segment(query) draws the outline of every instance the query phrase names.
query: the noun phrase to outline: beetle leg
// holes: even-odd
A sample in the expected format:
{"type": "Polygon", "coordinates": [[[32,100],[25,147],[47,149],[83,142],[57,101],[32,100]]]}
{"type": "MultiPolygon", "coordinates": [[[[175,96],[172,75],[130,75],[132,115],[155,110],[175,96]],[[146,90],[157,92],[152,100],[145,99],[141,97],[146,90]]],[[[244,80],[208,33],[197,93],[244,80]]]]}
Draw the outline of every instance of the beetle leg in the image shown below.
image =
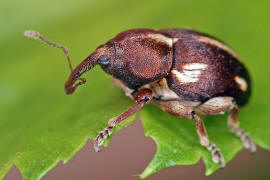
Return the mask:
{"type": "Polygon", "coordinates": [[[216,163],[220,162],[222,168],[224,168],[226,165],[226,163],[222,154],[219,149],[218,149],[214,143],[210,142],[208,137],[207,132],[203,121],[193,110],[191,113],[192,117],[195,121],[196,125],[197,133],[200,139],[200,144],[208,149],[211,153],[213,161],[216,163]]]}
{"type": "Polygon", "coordinates": [[[207,133],[205,126],[202,119],[199,117],[193,109],[197,109],[191,106],[187,106],[186,102],[176,101],[164,101],[154,100],[154,101],[158,107],[159,107],[164,111],[173,115],[190,119],[194,119],[196,124],[197,133],[199,137],[200,141],[200,144],[205,147],[211,152],[213,160],[216,163],[220,162],[221,163],[221,167],[225,167],[226,164],[223,156],[220,151],[216,146],[214,143],[210,142],[207,133]]]}
{"type": "Polygon", "coordinates": [[[197,114],[211,115],[224,114],[224,110],[225,111],[231,110],[234,106],[234,105],[232,102],[235,100],[231,97],[216,97],[212,98],[202,104],[198,106],[194,109],[197,114]]]}
{"type": "Polygon", "coordinates": [[[94,144],[94,148],[96,152],[100,152],[100,147],[103,143],[106,138],[112,133],[112,129],[121,122],[123,121],[140,110],[143,107],[147,104],[150,103],[153,97],[153,93],[151,89],[145,88],[143,88],[141,89],[132,95],[134,100],[136,101],[136,104],[129,108],[121,114],[118,116],[110,119],[108,123],[108,127],[106,127],[103,131],[99,132],[99,133],[95,139],[94,144]]]}
{"type": "Polygon", "coordinates": [[[250,149],[251,153],[256,151],[256,146],[255,144],[250,137],[244,130],[240,128],[238,118],[238,105],[236,105],[233,98],[231,97],[216,97],[211,99],[210,99],[204,103],[199,106],[195,108],[195,112],[199,114],[212,115],[214,115],[222,113],[229,110],[230,112],[228,119],[228,127],[230,131],[240,138],[243,143],[243,145],[246,149],[250,149]]]}
{"type": "Polygon", "coordinates": [[[256,151],[256,146],[255,144],[250,137],[244,130],[240,128],[238,118],[238,107],[239,106],[234,103],[234,99],[231,97],[216,97],[211,99],[210,99],[204,103],[199,106],[195,108],[195,112],[199,114],[212,115],[214,115],[222,113],[229,110],[230,112],[228,119],[228,127],[230,131],[240,138],[243,143],[243,145],[246,149],[250,149],[251,153],[256,151]]]}
{"type": "Polygon", "coordinates": [[[252,139],[250,137],[244,130],[239,127],[238,114],[238,106],[236,105],[235,104],[229,115],[228,120],[228,127],[230,131],[234,133],[234,134],[240,138],[243,143],[243,145],[245,149],[249,149],[252,153],[256,151],[256,146],[252,139]]]}

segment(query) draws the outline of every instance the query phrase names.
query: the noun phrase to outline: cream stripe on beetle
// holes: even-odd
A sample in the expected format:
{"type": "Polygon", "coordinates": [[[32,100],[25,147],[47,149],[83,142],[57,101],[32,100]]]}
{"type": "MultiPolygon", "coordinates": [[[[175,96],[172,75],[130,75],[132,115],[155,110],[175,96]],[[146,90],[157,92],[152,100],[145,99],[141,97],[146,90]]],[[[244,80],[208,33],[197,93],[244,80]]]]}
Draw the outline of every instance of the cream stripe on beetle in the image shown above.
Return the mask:
{"type": "Polygon", "coordinates": [[[239,87],[242,91],[246,91],[248,87],[247,82],[245,81],[246,80],[238,76],[235,76],[234,79],[238,85],[239,87]]]}
{"type": "Polygon", "coordinates": [[[207,64],[199,63],[189,63],[191,64],[187,64],[183,66],[183,69],[192,71],[199,70],[205,70],[208,65],[207,64]]]}
{"type": "Polygon", "coordinates": [[[190,63],[192,64],[187,64],[183,66],[183,72],[180,72],[174,69],[171,71],[177,78],[180,82],[181,83],[193,83],[198,81],[202,71],[206,69],[208,65],[207,64],[199,63],[190,63]]]}
{"type": "Polygon", "coordinates": [[[148,34],[147,37],[148,37],[157,41],[157,42],[161,42],[166,44],[170,47],[172,47],[173,43],[173,39],[165,36],[161,34],[148,34]]]}
{"type": "Polygon", "coordinates": [[[173,43],[174,43],[179,39],[175,38],[170,38],[162,34],[156,34],[153,33],[149,34],[143,35],[131,37],[130,39],[144,38],[147,39],[147,38],[155,40],[158,43],[163,43],[169,46],[170,47],[174,46],[173,45],[173,43]]]}
{"type": "Polygon", "coordinates": [[[198,35],[197,37],[200,42],[203,43],[211,45],[221,49],[228,52],[229,53],[234,57],[237,59],[239,59],[239,58],[235,52],[230,48],[221,42],[217,40],[206,36],[198,35]]]}

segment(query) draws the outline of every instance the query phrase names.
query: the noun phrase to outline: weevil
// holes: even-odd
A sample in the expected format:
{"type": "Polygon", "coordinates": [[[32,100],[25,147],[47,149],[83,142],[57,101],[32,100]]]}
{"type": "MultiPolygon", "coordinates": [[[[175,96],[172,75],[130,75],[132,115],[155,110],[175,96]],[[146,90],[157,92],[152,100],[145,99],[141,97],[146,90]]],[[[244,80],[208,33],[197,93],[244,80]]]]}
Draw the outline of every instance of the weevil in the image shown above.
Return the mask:
{"type": "Polygon", "coordinates": [[[238,119],[238,115],[239,107],[243,106],[247,103],[251,93],[251,80],[247,70],[235,52],[221,41],[213,37],[203,33],[192,30],[184,29],[165,29],[161,30],[143,29],[131,29],[120,33],[104,44],[100,46],[84,60],[74,69],[72,68],[69,55],[67,48],[61,45],[52,43],[35,31],[26,31],[24,35],[37,39],[39,39],[52,46],[63,50],[67,57],[71,73],[65,85],[66,94],[72,94],[78,87],[86,82],[85,78],[81,78],[82,74],[88,71],[98,64],[102,69],[113,77],[115,84],[122,88],[126,95],[135,101],[135,104],[118,116],[110,119],[107,127],[98,134],[94,142],[94,148],[98,152],[105,139],[111,134],[113,128],[151,102],[155,103],[159,108],[166,112],[175,116],[194,120],[196,125],[196,129],[199,139],[201,145],[207,148],[210,152],[215,163],[220,163],[221,167],[225,167],[225,160],[220,150],[214,143],[209,140],[205,126],[203,121],[199,115],[213,115],[222,114],[226,111],[230,111],[227,122],[229,130],[241,139],[244,147],[252,152],[256,152],[256,146],[249,135],[240,126],[238,119]]]}

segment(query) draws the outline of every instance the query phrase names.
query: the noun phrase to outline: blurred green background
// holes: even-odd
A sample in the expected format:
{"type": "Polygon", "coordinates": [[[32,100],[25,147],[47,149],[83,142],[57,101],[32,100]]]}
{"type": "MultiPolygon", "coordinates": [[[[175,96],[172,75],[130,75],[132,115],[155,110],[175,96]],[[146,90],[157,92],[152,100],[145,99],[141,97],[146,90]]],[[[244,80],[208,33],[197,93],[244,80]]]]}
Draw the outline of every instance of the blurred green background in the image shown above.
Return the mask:
{"type": "MultiPolygon", "coordinates": [[[[192,28],[217,37],[231,46],[243,60],[251,74],[254,85],[252,99],[254,103],[258,98],[261,103],[254,112],[259,113],[261,108],[265,110],[269,107],[269,95],[270,91],[269,74],[270,63],[269,58],[270,28],[270,1],[266,0],[249,1],[241,0],[228,0],[224,1],[210,0],[168,0],[164,1],[154,0],[139,0],[135,1],[123,0],[90,0],[86,1],[58,0],[39,1],[35,0],[0,0],[0,106],[0,127],[2,139],[9,139],[1,142],[0,155],[10,149],[10,153],[0,158],[12,161],[13,154],[17,151],[13,144],[27,142],[35,132],[26,133],[28,126],[35,127],[36,122],[51,113],[52,119],[56,119],[58,110],[64,113],[72,109],[65,109],[65,103],[74,102],[76,97],[80,97],[89,93],[95,94],[94,101],[99,101],[97,97],[101,94],[93,90],[89,92],[82,90],[81,95],[77,94],[66,102],[58,103],[58,99],[63,99],[64,95],[63,85],[70,73],[64,55],[59,51],[27,38],[22,35],[24,30],[33,29],[37,30],[50,39],[67,46],[70,51],[72,63],[76,65],[93,51],[99,45],[105,42],[123,30],[134,28],[192,28]],[[48,107],[50,103],[57,104],[58,108],[48,107]],[[51,100],[43,96],[50,94],[51,100]],[[10,119],[14,120],[14,124],[10,123],[10,119]],[[48,104],[38,104],[44,101],[48,104]],[[33,107],[33,103],[38,105],[33,107]],[[25,117],[20,120],[20,116],[25,117]],[[14,132],[9,134],[4,132],[14,132]]],[[[102,77],[96,78],[101,72],[97,69],[87,75],[88,86],[103,86],[99,81],[109,78],[103,73],[102,77]]],[[[120,107],[126,107],[131,101],[119,100],[120,107]]],[[[122,96],[116,91],[105,96],[115,95],[115,99],[122,96]]],[[[50,127],[48,124],[57,122],[42,122],[43,127],[50,127]]],[[[81,132],[85,132],[92,127],[87,126],[81,132]]],[[[114,110],[112,109],[106,116],[110,117],[114,110]]],[[[70,132],[74,137],[77,132],[73,132],[71,127],[70,132]]],[[[92,105],[85,102],[81,106],[92,105]]],[[[74,149],[70,150],[69,154],[75,153],[74,149]]],[[[77,126],[83,126],[85,122],[77,126]]],[[[54,128],[49,130],[54,132],[54,128]]],[[[8,165],[5,170],[9,169],[8,165]]]]}

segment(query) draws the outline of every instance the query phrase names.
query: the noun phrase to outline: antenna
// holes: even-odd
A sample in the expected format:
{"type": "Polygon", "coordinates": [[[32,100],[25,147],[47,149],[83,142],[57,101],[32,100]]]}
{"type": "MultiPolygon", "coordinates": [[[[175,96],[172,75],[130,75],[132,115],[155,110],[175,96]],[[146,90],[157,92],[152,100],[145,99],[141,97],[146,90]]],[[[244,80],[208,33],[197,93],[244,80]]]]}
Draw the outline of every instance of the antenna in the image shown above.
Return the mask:
{"type": "Polygon", "coordinates": [[[62,49],[66,56],[68,61],[69,67],[72,73],[73,68],[72,67],[70,58],[68,48],[63,46],[59,44],[56,44],[50,41],[45,38],[38,32],[34,30],[28,30],[24,32],[24,34],[27,38],[28,37],[35,39],[40,40],[47,44],[48,45],[53,47],[62,49]]]}

